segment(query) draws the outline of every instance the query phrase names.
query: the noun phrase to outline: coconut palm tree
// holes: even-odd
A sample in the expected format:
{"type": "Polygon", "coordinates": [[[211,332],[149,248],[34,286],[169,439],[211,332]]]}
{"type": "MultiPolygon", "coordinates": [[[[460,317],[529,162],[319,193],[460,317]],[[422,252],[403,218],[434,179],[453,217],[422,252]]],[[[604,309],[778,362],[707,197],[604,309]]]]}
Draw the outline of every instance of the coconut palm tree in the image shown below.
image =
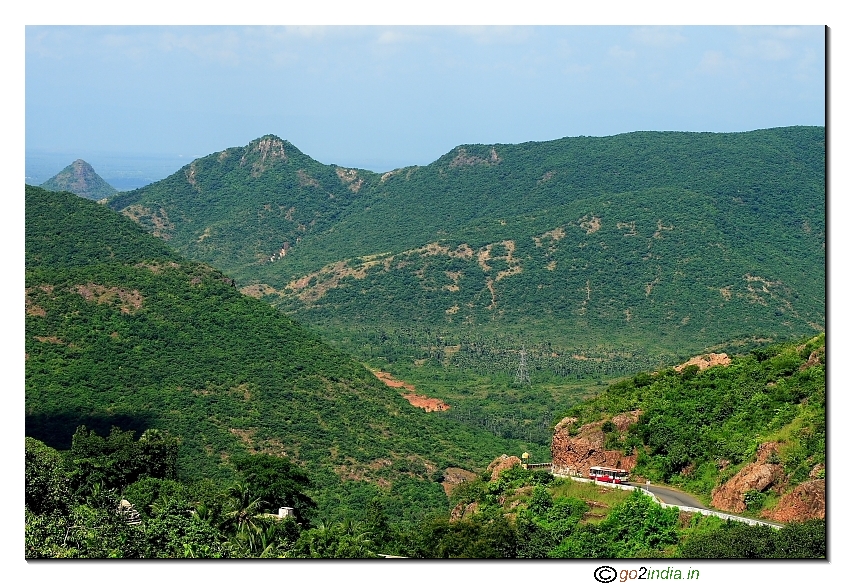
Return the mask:
{"type": "Polygon", "coordinates": [[[225,525],[234,531],[237,535],[250,531],[256,532],[260,529],[259,520],[259,515],[262,511],[263,503],[259,497],[254,497],[253,494],[245,483],[239,482],[228,488],[229,504],[230,511],[225,514],[225,525]]]}

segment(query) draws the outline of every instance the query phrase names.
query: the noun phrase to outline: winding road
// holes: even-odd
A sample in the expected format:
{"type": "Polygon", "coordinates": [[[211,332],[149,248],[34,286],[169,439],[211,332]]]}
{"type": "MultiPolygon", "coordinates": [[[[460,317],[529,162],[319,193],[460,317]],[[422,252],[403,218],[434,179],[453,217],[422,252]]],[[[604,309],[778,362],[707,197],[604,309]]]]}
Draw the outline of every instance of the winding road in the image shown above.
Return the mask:
{"type": "Polygon", "coordinates": [[[635,486],[648,491],[655,495],[658,499],[667,504],[704,509],[707,508],[699,500],[689,495],[674,489],[661,486],[640,484],[635,484],[635,486]]]}

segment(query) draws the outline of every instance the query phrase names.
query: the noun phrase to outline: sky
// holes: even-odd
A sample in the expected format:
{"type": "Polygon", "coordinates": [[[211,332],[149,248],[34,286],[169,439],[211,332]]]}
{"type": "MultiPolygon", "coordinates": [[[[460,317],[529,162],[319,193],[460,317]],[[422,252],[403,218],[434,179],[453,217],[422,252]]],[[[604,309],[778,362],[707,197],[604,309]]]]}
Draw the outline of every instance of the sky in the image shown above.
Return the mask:
{"type": "MultiPolygon", "coordinates": [[[[6,207],[0,218],[6,286],[0,286],[0,308],[4,325],[2,361],[8,391],[3,420],[9,436],[2,452],[18,457],[23,439],[23,312],[20,308],[24,250],[23,197],[13,196],[21,174],[36,185],[79,157],[89,161],[103,177],[126,188],[169,175],[191,160],[273,132],[321,162],[381,171],[406,165],[428,163],[463,143],[514,143],[583,135],[603,136],[638,130],[741,131],[788,125],[828,125],[829,351],[839,356],[850,348],[848,302],[841,301],[847,270],[841,267],[849,243],[841,227],[847,217],[844,95],[848,31],[839,3],[817,0],[803,2],[724,0],[705,2],[610,0],[593,4],[539,0],[440,0],[404,2],[315,0],[311,2],[148,0],[144,3],[44,0],[7,5],[0,21],[4,91],[0,94],[6,207]],[[825,63],[824,24],[830,25],[829,61],[825,63]]],[[[847,565],[839,527],[848,507],[841,497],[830,496],[830,563],[671,563],[675,567],[700,567],[703,581],[736,580],[751,574],[758,578],[821,579],[847,565]]],[[[394,562],[379,569],[375,563],[345,564],[341,575],[379,582],[403,578],[414,581],[462,575],[528,576],[526,563],[433,563],[414,567],[394,562]]],[[[153,571],[201,570],[214,581],[241,575],[246,564],[100,564],[85,570],[114,570],[125,581],[149,581],[153,571]]],[[[71,568],[70,564],[24,564],[19,523],[10,521],[1,532],[8,568],[31,580],[53,580],[71,568]]],[[[843,450],[848,434],[832,412],[845,409],[844,368],[832,366],[829,371],[831,480],[840,484],[847,476],[835,453],[843,450]]],[[[573,564],[534,564],[535,574],[591,582],[595,563],[585,561],[573,564]]],[[[658,561],[616,562],[615,568],[667,567],[658,561]]],[[[300,563],[286,568],[313,577],[316,567],[300,563]]],[[[5,481],[11,499],[20,499],[20,482],[5,481]]]]}
{"type": "Polygon", "coordinates": [[[89,161],[108,180],[139,179],[130,164],[170,174],[193,159],[273,133],[321,162],[381,171],[409,165],[426,165],[459,144],[540,141],[580,135],[602,136],[640,130],[735,132],[778,126],[825,124],[825,30],[823,26],[106,26],[29,26],[25,32],[26,148],[28,182],[39,183],[79,157],[89,161]]]}

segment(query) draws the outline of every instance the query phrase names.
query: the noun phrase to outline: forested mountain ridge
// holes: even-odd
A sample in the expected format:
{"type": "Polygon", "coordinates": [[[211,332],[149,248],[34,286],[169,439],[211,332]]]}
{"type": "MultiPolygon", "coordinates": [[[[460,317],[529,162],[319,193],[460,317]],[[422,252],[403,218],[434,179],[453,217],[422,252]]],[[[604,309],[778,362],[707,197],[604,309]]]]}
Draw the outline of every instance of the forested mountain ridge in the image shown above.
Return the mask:
{"type": "MultiPolygon", "coordinates": [[[[366,346],[386,356],[394,349],[368,339],[410,329],[420,357],[443,353],[443,346],[470,346],[476,336],[492,339],[497,332],[516,338],[488,348],[504,355],[519,349],[518,337],[535,346],[529,350],[549,371],[567,366],[564,362],[543,363],[551,354],[582,355],[601,346],[628,351],[650,346],[658,358],[676,359],[737,338],[785,338],[823,330],[825,323],[825,220],[824,127],[789,127],[730,134],[665,132],[638,132],[602,138],[581,137],[534,143],[459,146],[428,166],[404,168],[381,174],[320,164],[273,135],[199,159],[165,180],[110,200],[110,206],[137,220],[190,258],[206,261],[235,276],[244,293],[261,296],[356,352],[366,346]]],[[[646,360],[634,363],[633,370],[650,367],[646,360]]]]}
{"type": "Polygon", "coordinates": [[[232,476],[229,458],[244,452],[260,452],[284,455],[310,472],[320,507],[344,514],[353,500],[366,500],[383,492],[396,503],[399,516],[445,505],[440,475],[449,465],[480,469],[497,452],[525,447],[414,408],[396,390],[386,387],[361,365],[324,344],[270,306],[239,293],[231,279],[211,267],[186,260],[138,226],[103,206],[66,193],[54,193],[26,186],[26,433],[54,447],[67,448],[76,426],[83,424],[104,434],[114,425],[139,432],[154,427],[180,438],[179,470],[183,479],[232,476]]]}

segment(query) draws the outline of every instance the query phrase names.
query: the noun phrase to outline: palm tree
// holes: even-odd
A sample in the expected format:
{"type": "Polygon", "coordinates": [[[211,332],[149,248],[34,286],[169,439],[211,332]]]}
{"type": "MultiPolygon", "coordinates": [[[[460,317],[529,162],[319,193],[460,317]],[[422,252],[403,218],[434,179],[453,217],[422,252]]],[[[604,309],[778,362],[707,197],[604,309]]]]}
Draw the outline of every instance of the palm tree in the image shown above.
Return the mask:
{"type": "Polygon", "coordinates": [[[238,534],[250,531],[258,532],[260,528],[258,516],[262,509],[263,503],[260,498],[254,498],[247,485],[243,481],[235,484],[228,489],[228,495],[230,499],[230,510],[226,515],[225,524],[234,530],[238,534]]]}

